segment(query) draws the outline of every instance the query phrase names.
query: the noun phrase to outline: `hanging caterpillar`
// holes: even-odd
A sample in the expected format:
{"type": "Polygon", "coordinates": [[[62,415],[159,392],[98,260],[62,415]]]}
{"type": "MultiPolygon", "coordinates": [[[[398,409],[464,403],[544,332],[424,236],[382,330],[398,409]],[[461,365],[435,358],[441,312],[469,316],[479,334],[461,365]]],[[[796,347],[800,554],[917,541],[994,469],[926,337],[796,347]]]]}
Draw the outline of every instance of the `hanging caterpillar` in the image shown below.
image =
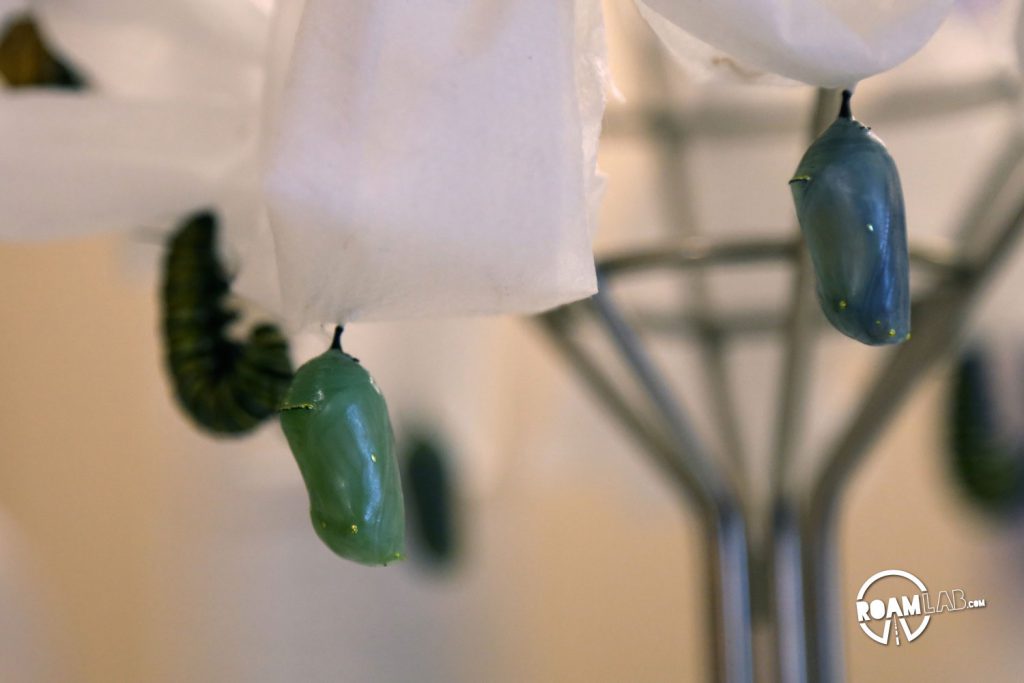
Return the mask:
{"type": "Polygon", "coordinates": [[[851,92],[846,90],[837,120],[808,148],[789,183],[802,233],[810,253],[817,279],[817,294],[822,311],[834,327],[846,335],[868,345],[900,343],[910,337],[910,297],[908,257],[903,196],[896,166],[880,139],[852,117],[850,106],[851,92]]]}
{"type": "Polygon", "coordinates": [[[227,328],[239,315],[224,305],[230,286],[216,252],[217,221],[211,213],[201,212],[187,219],[170,241],[164,266],[162,293],[163,331],[167,364],[179,404],[190,417],[202,427],[217,434],[238,435],[248,432],[276,413],[293,375],[286,340],[275,326],[263,323],[254,327],[245,343],[236,342],[226,335],[227,328]]]}
{"type": "Polygon", "coordinates": [[[991,368],[980,348],[976,347],[964,352],[957,363],[952,394],[950,422],[950,452],[953,470],[960,485],[977,504],[988,511],[998,513],[1019,508],[1024,501],[1024,443],[1014,441],[1015,435],[1001,431],[998,418],[999,412],[991,368]]]}
{"type": "Polygon", "coordinates": [[[384,565],[403,558],[405,525],[404,503],[392,429],[385,400],[373,379],[357,360],[343,351],[340,342],[342,328],[338,326],[329,350],[300,367],[288,391],[281,409],[281,424],[308,490],[313,527],[322,541],[338,555],[368,565],[384,565]]]}
{"type": "Polygon", "coordinates": [[[49,48],[32,17],[26,14],[10,21],[5,25],[3,33],[0,37],[0,75],[10,88],[35,87],[51,87],[69,89],[82,89],[85,85],[84,80],[72,67],[49,48]]]}

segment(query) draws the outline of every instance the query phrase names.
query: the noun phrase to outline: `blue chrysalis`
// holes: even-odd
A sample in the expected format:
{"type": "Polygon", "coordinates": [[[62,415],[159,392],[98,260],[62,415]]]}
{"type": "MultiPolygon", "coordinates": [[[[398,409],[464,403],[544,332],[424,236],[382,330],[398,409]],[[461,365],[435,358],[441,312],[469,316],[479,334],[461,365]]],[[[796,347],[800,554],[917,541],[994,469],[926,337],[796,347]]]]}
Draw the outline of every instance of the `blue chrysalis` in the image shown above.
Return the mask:
{"type": "Polygon", "coordinates": [[[834,327],[847,336],[869,345],[900,343],[910,336],[910,301],[908,257],[903,196],[896,166],[881,140],[851,115],[849,91],[845,91],[838,118],[806,151],[793,177],[789,182],[802,232],[811,256],[817,280],[817,295],[823,312],[834,327]]]}

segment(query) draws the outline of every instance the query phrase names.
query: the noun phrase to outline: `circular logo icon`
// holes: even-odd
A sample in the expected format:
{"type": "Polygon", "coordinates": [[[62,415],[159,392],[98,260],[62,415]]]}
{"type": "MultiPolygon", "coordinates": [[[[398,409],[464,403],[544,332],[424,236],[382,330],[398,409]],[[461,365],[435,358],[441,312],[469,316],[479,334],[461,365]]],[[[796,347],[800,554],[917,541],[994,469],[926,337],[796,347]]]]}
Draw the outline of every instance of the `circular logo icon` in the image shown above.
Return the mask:
{"type": "Polygon", "coordinates": [[[932,616],[922,612],[922,595],[928,593],[924,583],[914,575],[902,570],[890,569],[876,573],[864,582],[857,596],[856,608],[859,627],[875,642],[885,645],[889,644],[891,637],[898,646],[902,641],[911,642],[923,634],[932,616]],[[921,621],[915,629],[911,628],[908,618],[921,621]],[[868,591],[877,584],[878,588],[869,598],[868,591]]]}

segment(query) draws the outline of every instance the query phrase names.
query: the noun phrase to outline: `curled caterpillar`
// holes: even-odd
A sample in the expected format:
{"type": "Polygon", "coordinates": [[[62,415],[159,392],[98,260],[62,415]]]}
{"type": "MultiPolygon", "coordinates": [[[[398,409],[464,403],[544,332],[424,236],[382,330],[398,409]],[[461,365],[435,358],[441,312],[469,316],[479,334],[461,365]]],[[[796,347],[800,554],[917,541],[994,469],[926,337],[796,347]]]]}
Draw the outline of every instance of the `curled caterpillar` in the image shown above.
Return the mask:
{"type": "Polygon", "coordinates": [[[69,89],[79,89],[85,87],[85,82],[79,73],[48,46],[36,23],[29,14],[21,15],[10,21],[4,26],[0,35],[0,75],[10,88],[35,87],[51,87],[69,89]]]}
{"type": "Polygon", "coordinates": [[[903,195],[895,163],[882,142],[866,127],[852,117],[849,91],[843,91],[843,102],[837,119],[807,150],[789,184],[795,203],[797,216],[814,265],[819,303],[826,317],[843,334],[869,345],[901,343],[910,336],[910,293],[908,256],[903,195]]]}
{"type": "Polygon", "coordinates": [[[281,424],[308,490],[313,527],[322,541],[338,555],[368,565],[385,565],[404,558],[405,510],[399,470],[394,450],[394,438],[386,403],[374,380],[358,361],[343,351],[340,342],[342,328],[338,326],[331,347],[299,368],[281,409],[281,424]]]}
{"type": "Polygon", "coordinates": [[[292,377],[292,368],[286,340],[275,326],[266,324],[255,325],[244,344],[227,337],[227,328],[239,315],[224,305],[230,286],[216,252],[217,219],[210,213],[202,212],[187,219],[172,238],[166,256],[162,291],[163,329],[167,365],[180,406],[200,426],[216,434],[240,435],[253,429],[265,420],[275,415],[292,377]]]}

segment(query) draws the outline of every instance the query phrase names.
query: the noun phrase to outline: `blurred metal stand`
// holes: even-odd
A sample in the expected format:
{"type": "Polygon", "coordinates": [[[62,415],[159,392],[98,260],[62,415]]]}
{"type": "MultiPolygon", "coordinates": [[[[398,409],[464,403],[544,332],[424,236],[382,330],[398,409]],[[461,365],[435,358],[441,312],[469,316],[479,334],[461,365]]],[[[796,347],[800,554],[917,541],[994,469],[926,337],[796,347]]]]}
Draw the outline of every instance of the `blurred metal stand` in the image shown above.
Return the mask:
{"type": "MultiPolygon", "coordinates": [[[[792,238],[711,239],[697,236],[689,225],[680,227],[686,237],[663,247],[608,255],[598,263],[600,292],[592,298],[537,318],[569,363],[609,411],[625,426],[698,514],[706,530],[714,680],[730,683],[774,679],[784,683],[831,683],[844,680],[837,565],[837,523],[843,492],[875,441],[921,377],[955,346],[972,302],[1014,245],[1024,223],[1024,200],[1005,202],[1014,192],[1010,179],[1022,169],[1024,139],[1017,137],[995,161],[965,216],[957,244],[911,242],[911,262],[916,273],[929,272],[933,286],[914,300],[912,339],[894,350],[809,481],[801,486],[792,468],[811,359],[822,320],[815,301],[809,259],[795,229],[792,238]],[[722,349],[727,340],[747,334],[777,334],[784,347],[767,507],[758,511],[745,477],[742,449],[722,349]],[[694,427],[688,413],[648,351],[641,332],[689,334],[701,350],[722,454],[713,452],[694,427]],[[702,279],[707,268],[765,262],[789,264],[795,276],[788,311],[726,315],[715,312],[702,279]],[[679,271],[690,277],[691,308],[674,317],[642,310],[626,316],[612,295],[615,281],[655,270],[679,271]],[[583,328],[596,328],[614,351],[612,364],[583,340],[583,328]],[[772,637],[771,652],[755,652],[755,620],[763,621],[772,637]]],[[[662,193],[671,221],[688,222],[687,210],[670,190],[686,182],[680,171],[684,137],[702,130],[701,120],[718,135],[727,135],[729,122],[738,120],[734,134],[747,135],[782,126],[779,116],[677,114],[662,106],[610,113],[610,134],[653,136],[665,146],[658,163],[669,191],[662,193]]],[[[963,85],[904,94],[889,116],[910,118],[1016,99],[1019,84],[1001,78],[966,89],[963,85]]],[[[812,138],[835,117],[836,92],[818,91],[808,130],[812,138]]]]}

